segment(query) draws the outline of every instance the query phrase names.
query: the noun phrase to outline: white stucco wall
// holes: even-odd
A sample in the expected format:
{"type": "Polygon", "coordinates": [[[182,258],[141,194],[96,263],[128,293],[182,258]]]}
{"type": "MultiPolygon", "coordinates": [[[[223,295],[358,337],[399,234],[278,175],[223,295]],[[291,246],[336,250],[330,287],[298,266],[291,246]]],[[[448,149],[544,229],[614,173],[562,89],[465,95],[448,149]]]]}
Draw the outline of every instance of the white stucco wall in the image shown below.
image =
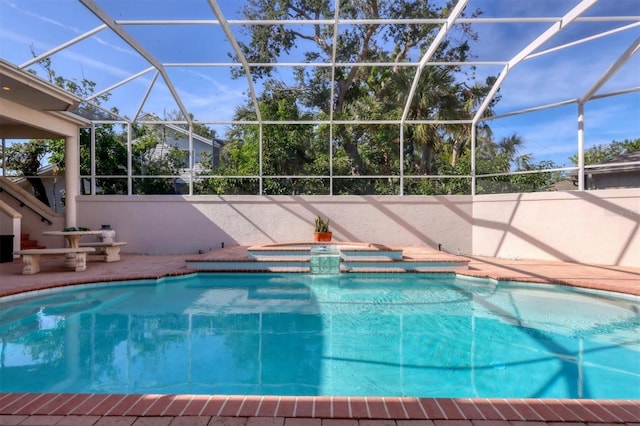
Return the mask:
{"type": "Polygon", "coordinates": [[[640,189],[613,189],[607,190],[582,192],[578,191],[475,196],[473,202],[473,213],[472,250],[474,254],[502,258],[525,258],[547,260],[559,260],[608,265],[640,266],[640,189]]]}
{"type": "MultiPolygon", "coordinates": [[[[102,224],[110,224],[118,234],[118,239],[129,242],[124,252],[154,254],[196,253],[226,246],[309,241],[313,230],[313,220],[318,215],[330,218],[335,241],[364,241],[384,244],[441,246],[447,252],[506,258],[563,260],[606,265],[640,266],[640,189],[609,189],[597,191],[578,191],[518,194],[438,197],[350,196],[267,197],[245,196],[78,196],[78,225],[98,230],[102,224]]],[[[49,246],[54,246],[58,240],[42,241],[49,246]]],[[[32,233],[42,237],[40,227],[32,233]]],[[[44,226],[33,218],[34,226],[44,226]]]]}
{"type": "Polygon", "coordinates": [[[268,197],[246,196],[78,196],[78,225],[96,229],[102,224],[109,224],[117,231],[118,239],[129,242],[124,252],[158,254],[196,253],[226,246],[308,241],[312,238],[313,219],[318,215],[330,218],[335,241],[363,241],[389,244],[439,246],[447,252],[507,258],[562,260],[608,265],[640,266],[640,191],[636,189],[612,189],[606,190],[469,196],[412,197],[376,196],[278,196],[268,197]]]}
{"type": "Polygon", "coordinates": [[[99,230],[101,224],[109,224],[117,231],[117,239],[128,243],[123,252],[158,254],[196,253],[226,246],[308,241],[312,240],[314,218],[318,215],[330,218],[330,226],[336,241],[362,241],[387,244],[441,246],[444,251],[471,253],[471,197],[321,196],[200,196],[196,197],[182,196],[79,196],[77,225],[99,230]]]}

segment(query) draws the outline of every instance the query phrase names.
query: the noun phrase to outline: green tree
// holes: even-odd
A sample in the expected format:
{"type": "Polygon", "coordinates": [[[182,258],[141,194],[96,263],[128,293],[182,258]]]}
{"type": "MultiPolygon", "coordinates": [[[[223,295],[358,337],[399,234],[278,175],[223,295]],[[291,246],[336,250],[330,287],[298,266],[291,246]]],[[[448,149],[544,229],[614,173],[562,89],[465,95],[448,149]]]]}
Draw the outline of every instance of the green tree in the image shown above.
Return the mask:
{"type": "MultiPolygon", "coordinates": [[[[313,126],[300,124],[262,125],[262,158],[264,182],[263,194],[297,194],[312,193],[319,188],[308,179],[299,179],[287,177],[313,173],[318,171],[317,161],[328,157],[328,153],[322,156],[315,143],[313,126]]],[[[207,179],[200,179],[196,185],[199,193],[257,193],[256,179],[240,177],[260,174],[260,125],[234,125],[227,134],[227,141],[224,146],[220,165],[214,170],[210,170],[208,157],[201,163],[202,175],[212,174],[238,176],[237,178],[207,179]]],[[[271,82],[258,101],[262,118],[271,121],[294,121],[311,119],[310,115],[301,112],[292,95],[279,83],[271,82]]],[[[251,102],[236,110],[234,120],[254,120],[256,115],[251,102]]]]}
{"type": "MultiPolygon", "coordinates": [[[[381,62],[419,60],[438,32],[440,25],[393,23],[386,25],[364,22],[342,28],[334,47],[333,27],[319,23],[298,27],[281,24],[252,26],[247,27],[248,42],[240,44],[245,56],[250,61],[272,63],[304,42],[311,47],[303,53],[308,62],[329,61],[335,56],[336,62],[354,64],[335,68],[334,73],[327,67],[307,67],[296,70],[294,88],[298,90],[298,103],[319,118],[328,118],[332,111],[334,119],[351,120],[366,114],[367,118],[400,118],[414,73],[404,67],[379,67],[358,65],[362,61],[381,62]]],[[[338,161],[334,166],[344,165],[348,167],[344,174],[358,175],[383,174],[385,170],[399,171],[398,133],[364,124],[351,126],[335,126],[331,142],[337,151],[344,151],[346,162],[338,161]]],[[[469,96],[480,94],[470,90],[463,91],[456,79],[460,74],[459,66],[426,68],[418,92],[410,106],[410,119],[424,119],[446,117],[449,112],[465,110],[462,103],[475,104],[469,101],[469,96]]],[[[362,0],[354,2],[341,2],[339,14],[342,19],[376,19],[382,16],[393,18],[444,18],[456,3],[450,0],[439,7],[426,0],[362,0]]],[[[335,16],[334,3],[327,0],[292,0],[284,4],[275,0],[250,0],[244,10],[247,19],[331,19],[335,16]]],[[[435,158],[447,133],[455,131],[436,126],[416,125],[408,133],[409,163],[415,164],[416,172],[429,174],[435,170],[435,158]]],[[[443,43],[433,56],[432,60],[463,61],[469,55],[469,42],[476,37],[467,25],[461,25],[457,36],[443,43]]],[[[273,67],[255,67],[253,77],[259,79],[272,76],[273,67]]],[[[375,184],[368,184],[355,190],[344,188],[349,192],[371,193],[377,190],[375,184]]],[[[458,156],[464,144],[458,139],[458,156]]]]}
{"type": "Polygon", "coordinates": [[[491,139],[485,140],[478,150],[477,164],[478,174],[494,174],[514,172],[528,172],[507,175],[484,177],[478,179],[477,193],[531,192],[535,191],[546,190],[554,183],[562,179],[562,173],[558,171],[543,172],[560,167],[552,161],[545,160],[537,163],[533,162],[531,154],[519,154],[525,142],[522,137],[514,133],[495,142],[491,139]]]}
{"type": "MultiPolygon", "coordinates": [[[[116,126],[103,124],[95,127],[95,152],[94,156],[95,164],[96,184],[97,191],[102,194],[127,194],[127,156],[126,133],[117,131],[116,126]],[[123,178],[103,177],[106,176],[119,176],[123,178]]],[[[90,129],[81,129],[80,136],[80,174],[86,176],[91,174],[91,134],[90,129]]],[[[91,193],[88,179],[84,178],[81,181],[80,193],[86,195],[91,193]]]]}
{"type": "Polygon", "coordinates": [[[49,151],[49,140],[34,139],[24,143],[15,143],[7,148],[6,156],[3,167],[9,170],[19,171],[19,175],[24,176],[31,185],[33,189],[35,197],[43,203],[48,206],[50,205],[44,184],[38,176],[38,170],[40,169],[42,160],[49,151]]]}
{"type": "MultiPolygon", "coordinates": [[[[640,149],[640,138],[634,139],[627,139],[620,141],[614,140],[608,144],[602,144],[591,147],[584,152],[584,161],[585,165],[590,165],[604,163],[609,161],[618,156],[635,151],[640,149]]],[[[576,154],[569,158],[574,165],[578,165],[578,155],[576,154]]]]}

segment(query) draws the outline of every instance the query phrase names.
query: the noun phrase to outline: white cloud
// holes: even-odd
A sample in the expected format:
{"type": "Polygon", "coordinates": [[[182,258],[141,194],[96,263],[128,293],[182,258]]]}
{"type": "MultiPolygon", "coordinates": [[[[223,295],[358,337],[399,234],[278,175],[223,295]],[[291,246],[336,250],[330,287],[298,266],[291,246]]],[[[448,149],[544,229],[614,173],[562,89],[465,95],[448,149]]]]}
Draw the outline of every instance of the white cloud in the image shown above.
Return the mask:
{"type": "Polygon", "coordinates": [[[53,19],[47,16],[41,15],[31,11],[32,10],[19,7],[23,5],[6,0],[4,0],[5,5],[10,7],[26,16],[29,16],[49,24],[72,31],[79,34],[82,32],[78,28],[67,25],[53,19]]]}
{"type": "MultiPolygon", "coordinates": [[[[56,20],[46,15],[36,13],[29,9],[23,8],[21,4],[16,3],[5,0],[4,3],[18,12],[26,16],[30,17],[47,25],[51,25],[60,28],[76,35],[84,34],[86,31],[79,28],[56,20]]],[[[101,45],[109,48],[117,52],[133,56],[138,55],[131,48],[115,44],[107,41],[97,35],[93,35],[91,39],[101,45]]],[[[45,50],[49,50],[57,46],[40,40],[36,43],[41,46],[48,46],[45,50]]],[[[96,21],[96,27],[102,23],[97,20],[96,21]]],[[[33,36],[34,32],[29,32],[33,36]]],[[[44,52],[36,52],[40,54],[44,52]]]]}
{"type": "Polygon", "coordinates": [[[201,70],[197,68],[193,69],[168,70],[172,82],[176,87],[187,109],[199,120],[231,120],[235,112],[236,106],[243,104],[247,98],[246,96],[247,86],[246,79],[232,80],[228,70],[217,68],[205,68],[201,70]]]}
{"type": "MultiPolygon", "coordinates": [[[[507,112],[577,98],[583,95],[603,74],[618,57],[637,37],[637,32],[628,30],[524,61],[513,68],[501,87],[502,100],[497,106],[496,111],[507,112]]],[[[472,52],[480,60],[509,60],[550,27],[552,23],[504,23],[500,24],[477,24],[474,28],[479,32],[479,42],[473,45],[472,52]]],[[[520,1],[500,0],[472,0],[469,7],[486,10],[485,17],[541,16],[561,17],[579,3],[577,2],[550,0],[520,1]]],[[[568,26],[553,37],[537,51],[543,50],[594,35],[598,32],[628,25],[629,22],[598,24],[577,22],[568,26]]],[[[636,56],[606,84],[603,90],[618,90],[640,85],[640,57],[636,56]]],[[[612,14],[609,3],[595,6],[587,11],[587,15],[612,14]]],[[[618,14],[624,15],[637,8],[631,1],[620,0],[614,5],[621,10],[618,14]]]]}
{"type": "MultiPolygon", "coordinates": [[[[532,153],[536,161],[551,159],[559,165],[570,165],[569,156],[577,153],[578,141],[578,108],[577,103],[563,107],[550,109],[542,111],[494,120],[489,123],[497,140],[515,133],[524,138],[525,144],[520,153],[525,154],[532,153]]],[[[585,106],[585,149],[595,145],[608,144],[614,140],[640,137],[640,93],[589,101],[585,106]]]]}

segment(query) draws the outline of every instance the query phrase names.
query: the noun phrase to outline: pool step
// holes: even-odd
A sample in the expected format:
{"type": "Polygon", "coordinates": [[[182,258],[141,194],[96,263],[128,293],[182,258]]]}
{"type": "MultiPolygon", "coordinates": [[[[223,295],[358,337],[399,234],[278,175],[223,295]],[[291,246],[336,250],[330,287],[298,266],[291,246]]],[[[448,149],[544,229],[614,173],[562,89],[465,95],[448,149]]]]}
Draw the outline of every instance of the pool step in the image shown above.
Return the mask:
{"type": "Polygon", "coordinates": [[[299,259],[309,259],[312,251],[319,253],[323,251],[331,252],[338,251],[343,259],[390,260],[403,260],[403,250],[382,245],[364,244],[360,245],[350,244],[345,245],[337,244],[308,244],[310,245],[290,246],[280,246],[282,245],[250,247],[246,250],[250,259],[261,260],[282,260],[294,258],[299,259]]]}
{"type": "Polygon", "coordinates": [[[187,269],[224,272],[233,271],[301,272],[305,273],[317,271],[317,265],[311,261],[311,252],[322,255],[324,250],[329,257],[334,253],[340,256],[339,265],[340,272],[452,272],[468,269],[469,260],[462,257],[436,251],[431,256],[415,258],[399,249],[382,245],[363,244],[359,245],[349,244],[341,245],[338,252],[336,245],[301,244],[296,246],[288,245],[282,245],[251,247],[247,248],[244,256],[238,256],[234,259],[216,254],[222,250],[187,260],[187,269]]]}
{"type": "Polygon", "coordinates": [[[273,250],[255,249],[251,248],[246,251],[250,259],[260,261],[284,261],[288,260],[303,261],[309,261],[310,257],[310,249],[282,250],[273,251],[273,250]]]}
{"type": "Polygon", "coordinates": [[[186,259],[187,269],[212,272],[310,272],[309,260],[263,260],[204,260],[186,259]]]}
{"type": "MultiPolygon", "coordinates": [[[[468,261],[455,262],[429,261],[406,261],[402,260],[388,261],[368,261],[364,260],[354,261],[340,260],[340,272],[452,272],[468,269],[468,261]]],[[[271,260],[267,261],[259,260],[235,261],[210,261],[187,260],[187,268],[192,270],[216,272],[297,272],[306,273],[311,272],[311,264],[309,260],[292,261],[288,260],[271,260]]]]}
{"type": "Polygon", "coordinates": [[[355,261],[343,260],[341,264],[341,272],[437,272],[454,272],[458,270],[464,270],[468,269],[468,261],[455,262],[451,261],[412,261],[402,260],[377,262],[368,260],[359,260],[355,261]]]}
{"type": "Polygon", "coordinates": [[[387,248],[375,250],[371,250],[358,248],[341,248],[341,256],[343,260],[356,261],[362,260],[365,261],[403,261],[403,250],[399,249],[393,249],[387,248]]]}

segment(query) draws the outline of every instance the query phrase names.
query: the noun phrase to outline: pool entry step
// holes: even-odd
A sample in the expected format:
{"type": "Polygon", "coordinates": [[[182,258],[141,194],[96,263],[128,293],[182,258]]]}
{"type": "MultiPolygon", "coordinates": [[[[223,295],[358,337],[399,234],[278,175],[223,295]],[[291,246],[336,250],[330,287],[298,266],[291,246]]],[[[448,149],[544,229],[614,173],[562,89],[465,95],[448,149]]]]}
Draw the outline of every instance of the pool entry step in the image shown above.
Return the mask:
{"type": "Polygon", "coordinates": [[[334,274],[352,272],[452,272],[463,269],[468,269],[469,259],[444,252],[435,250],[426,255],[423,247],[418,257],[409,249],[369,243],[288,243],[249,247],[238,256],[237,246],[233,256],[227,255],[227,249],[218,250],[200,255],[186,261],[187,269],[217,272],[242,271],[267,272],[299,272],[317,274],[334,274]]]}
{"type": "Polygon", "coordinates": [[[340,274],[340,251],[339,246],[333,245],[323,245],[310,248],[310,272],[313,274],[340,274]]]}

